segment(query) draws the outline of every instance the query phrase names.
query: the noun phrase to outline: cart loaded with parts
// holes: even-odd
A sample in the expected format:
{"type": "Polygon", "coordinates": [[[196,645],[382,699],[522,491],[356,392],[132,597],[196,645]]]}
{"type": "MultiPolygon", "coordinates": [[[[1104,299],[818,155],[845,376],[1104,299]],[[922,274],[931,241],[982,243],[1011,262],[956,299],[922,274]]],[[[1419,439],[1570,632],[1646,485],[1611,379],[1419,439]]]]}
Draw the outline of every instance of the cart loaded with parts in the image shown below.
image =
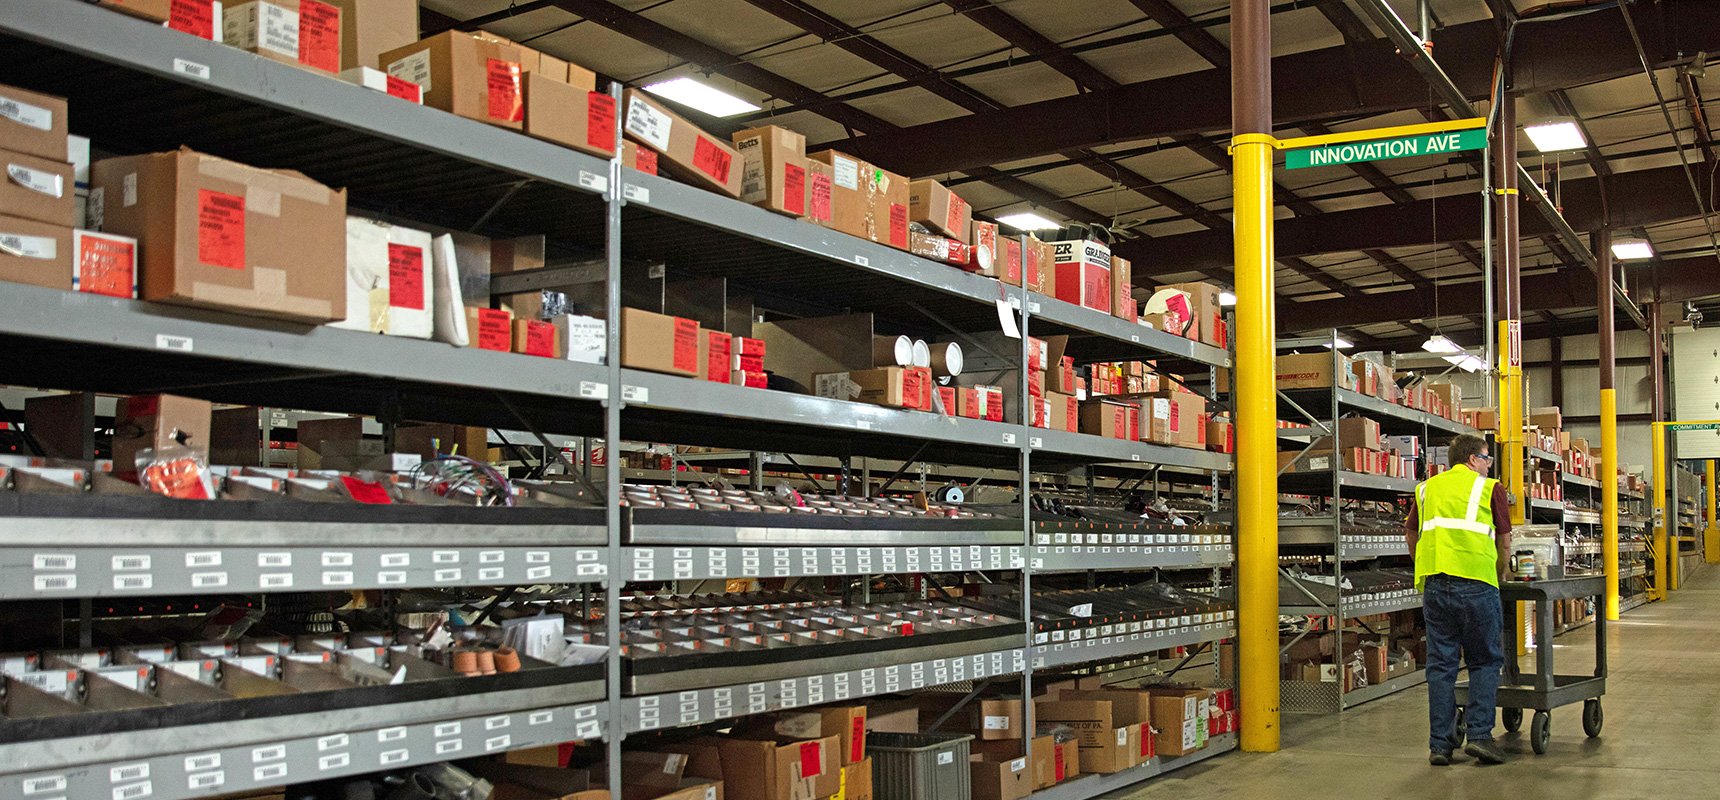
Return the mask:
{"type": "MultiPolygon", "coordinates": [[[[1516,609],[1519,602],[1534,603],[1536,648],[1535,671],[1523,675],[1514,654],[1507,655],[1497,702],[1506,731],[1515,732],[1521,728],[1524,710],[1534,710],[1530,728],[1530,743],[1534,753],[1545,754],[1550,734],[1550,711],[1557,707],[1583,702],[1583,730],[1591,739],[1600,735],[1604,718],[1600,698],[1605,692],[1607,674],[1605,600],[1605,577],[1594,576],[1521,582],[1509,581],[1500,586],[1508,643],[1517,631],[1516,609]],[[1563,675],[1554,673],[1553,601],[1594,597],[1597,603],[1594,627],[1595,663],[1593,675],[1563,675]]],[[[1470,700],[1466,681],[1457,685],[1458,721],[1454,738],[1460,742],[1464,737],[1462,709],[1470,700]]]]}

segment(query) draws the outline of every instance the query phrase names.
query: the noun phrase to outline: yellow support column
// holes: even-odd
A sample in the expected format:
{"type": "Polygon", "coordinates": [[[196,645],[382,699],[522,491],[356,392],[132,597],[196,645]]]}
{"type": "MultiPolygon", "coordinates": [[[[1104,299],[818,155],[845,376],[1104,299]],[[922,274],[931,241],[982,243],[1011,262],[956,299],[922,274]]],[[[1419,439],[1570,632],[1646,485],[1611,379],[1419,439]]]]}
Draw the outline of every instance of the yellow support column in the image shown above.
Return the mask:
{"type": "Polygon", "coordinates": [[[1253,752],[1274,752],[1280,748],[1280,674],[1278,643],[1277,407],[1275,381],[1275,346],[1273,204],[1272,173],[1275,139],[1267,134],[1240,134],[1233,139],[1236,279],[1236,356],[1235,405],[1237,429],[1236,498],[1238,509],[1237,586],[1242,750],[1253,752]]]}
{"type": "MultiPolygon", "coordinates": [[[[1501,320],[1498,324],[1498,362],[1497,367],[1499,408],[1494,464],[1499,465],[1498,477],[1516,502],[1510,507],[1513,528],[1526,524],[1529,504],[1525,483],[1526,454],[1524,444],[1525,417],[1522,402],[1522,373],[1520,347],[1520,327],[1515,320],[1501,320]]],[[[1518,602],[1516,610],[1515,651],[1519,656],[1527,653],[1529,616],[1527,603],[1518,602]]]]}
{"type": "Polygon", "coordinates": [[[1717,517],[1716,482],[1716,461],[1708,460],[1705,467],[1706,519],[1707,523],[1704,534],[1704,559],[1707,564],[1720,563],[1720,522],[1717,517]]]}
{"type": "Polygon", "coordinates": [[[1616,621],[1620,616],[1619,571],[1619,506],[1617,473],[1618,455],[1616,404],[1616,388],[1602,388],[1600,392],[1601,422],[1601,481],[1603,537],[1603,566],[1606,584],[1605,609],[1606,619],[1616,621]]]}
{"type": "Polygon", "coordinates": [[[1666,431],[1665,422],[1653,422],[1652,427],[1651,470],[1651,490],[1653,494],[1653,543],[1655,562],[1655,577],[1650,592],[1651,599],[1666,600],[1669,564],[1666,496],[1669,489],[1670,476],[1666,475],[1665,463],[1666,453],[1665,445],[1666,431]]]}

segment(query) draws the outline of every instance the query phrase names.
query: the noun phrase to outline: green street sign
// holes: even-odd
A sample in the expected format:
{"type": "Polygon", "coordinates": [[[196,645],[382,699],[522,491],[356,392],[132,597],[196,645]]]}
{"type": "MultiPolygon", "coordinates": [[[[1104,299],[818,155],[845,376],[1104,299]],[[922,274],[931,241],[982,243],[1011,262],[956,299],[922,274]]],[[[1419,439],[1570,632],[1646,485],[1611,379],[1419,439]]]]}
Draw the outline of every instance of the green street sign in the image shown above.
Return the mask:
{"type": "Polygon", "coordinates": [[[1701,423],[1672,423],[1667,426],[1668,429],[1675,432],[1682,431],[1700,431],[1704,430],[1715,431],[1720,431],[1720,422],[1703,422],[1701,423]]]}
{"type": "Polygon", "coordinates": [[[1327,166],[1477,150],[1486,147],[1487,137],[1484,127],[1441,133],[1327,145],[1290,150],[1286,154],[1286,168],[1291,169],[1327,166]]]}

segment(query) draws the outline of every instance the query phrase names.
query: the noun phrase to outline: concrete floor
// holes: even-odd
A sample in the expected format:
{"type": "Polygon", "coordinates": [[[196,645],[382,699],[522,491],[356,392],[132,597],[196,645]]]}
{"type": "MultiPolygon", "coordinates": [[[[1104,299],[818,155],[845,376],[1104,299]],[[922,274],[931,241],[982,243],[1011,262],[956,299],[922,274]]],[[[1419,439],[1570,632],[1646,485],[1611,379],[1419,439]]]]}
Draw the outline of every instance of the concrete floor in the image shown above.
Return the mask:
{"type": "MultiPolygon", "coordinates": [[[[1269,754],[1230,753],[1136,788],[1107,796],[1113,800],[1248,800],[1274,798],[1434,798],[1490,800],[1581,800],[1638,797],[1714,797],[1720,794],[1720,762],[1713,757],[1720,742],[1720,568],[1699,570],[1668,602],[1640,606],[1609,627],[1610,674],[1602,737],[1591,741],[1583,735],[1579,705],[1552,711],[1552,736],[1547,754],[1535,757],[1527,741],[1528,718],[1521,734],[1507,734],[1497,727],[1494,734],[1513,759],[1505,765],[1485,768],[1468,759],[1441,769],[1426,764],[1428,727],[1426,689],[1418,687],[1335,716],[1284,715],[1283,750],[1269,754]]],[[[1587,673],[1593,668],[1593,637],[1591,625],[1557,638],[1559,672],[1587,673]]]]}

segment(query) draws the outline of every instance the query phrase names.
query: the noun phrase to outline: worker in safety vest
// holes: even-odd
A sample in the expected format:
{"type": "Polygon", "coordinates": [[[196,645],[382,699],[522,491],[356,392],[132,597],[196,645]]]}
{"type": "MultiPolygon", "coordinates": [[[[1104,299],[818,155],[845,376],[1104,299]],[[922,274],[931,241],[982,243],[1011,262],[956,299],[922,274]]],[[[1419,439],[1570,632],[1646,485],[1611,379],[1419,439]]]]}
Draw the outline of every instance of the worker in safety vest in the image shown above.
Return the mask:
{"type": "Polygon", "coordinates": [[[1511,526],[1508,491],[1487,474],[1494,460],[1487,440],[1476,434],[1459,435],[1448,448],[1450,469],[1418,484],[1406,523],[1406,539],[1414,561],[1416,589],[1423,592],[1426,629],[1426,674],[1430,707],[1430,763],[1437,766],[1449,765],[1458,742],[1453,739],[1458,724],[1455,691],[1460,655],[1468,670],[1470,702],[1466,710],[1466,752],[1485,764],[1503,763],[1505,756],[1492,739],[1496,699],[1504,657],[1502,646],[1503,617],[1499,585],[1509,560],[1511,526]]]}

